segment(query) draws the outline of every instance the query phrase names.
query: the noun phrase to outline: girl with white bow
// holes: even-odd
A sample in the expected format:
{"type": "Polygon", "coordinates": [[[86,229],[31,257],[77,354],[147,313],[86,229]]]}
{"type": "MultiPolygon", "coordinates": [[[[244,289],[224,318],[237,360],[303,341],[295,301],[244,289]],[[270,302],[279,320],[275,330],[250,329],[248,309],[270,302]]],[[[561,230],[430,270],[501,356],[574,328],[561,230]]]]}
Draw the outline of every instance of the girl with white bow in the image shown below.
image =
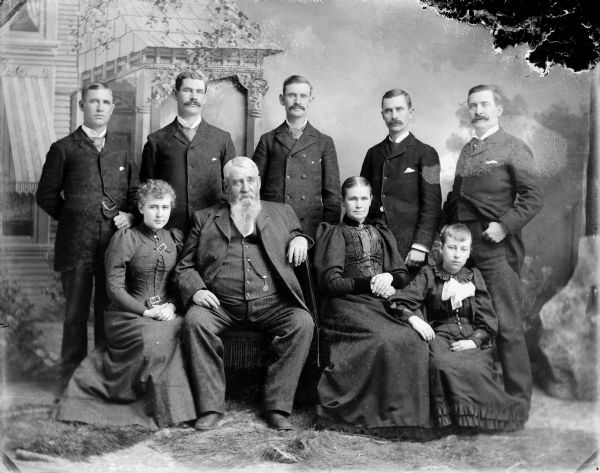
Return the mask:
{"type": "Polygon", "coordinates": [[[398,319],[412,326],[430,346],[430,388],[434,420],[439,428],[454,428],[487,431],[521,429],[527,418],[527,409],[516,399],[505,393],[492,357],[492,343],[498,328],[498,322],[491,299],[479,269],[464,267],[470,255],[472,237],[470,231],[465,225],[459,223],[446,226],[441,232],[442,260],[439,264],[425,266],[410,284],[387,300],[398,319]]]}

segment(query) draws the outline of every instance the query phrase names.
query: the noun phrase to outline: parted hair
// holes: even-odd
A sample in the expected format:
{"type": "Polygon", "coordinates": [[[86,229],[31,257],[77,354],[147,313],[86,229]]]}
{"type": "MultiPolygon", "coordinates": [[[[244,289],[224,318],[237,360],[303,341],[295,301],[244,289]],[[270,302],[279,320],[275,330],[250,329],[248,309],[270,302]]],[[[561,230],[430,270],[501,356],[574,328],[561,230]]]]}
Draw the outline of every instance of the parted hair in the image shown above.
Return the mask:
{"type": "Polygon", "coordinates": [[[371,191],[371,185],[368,179],[361,176],[353,176],[346,179],[343,183],[341,187],[341,194],[343,199],[346,196],[347,190],[354,187],[361,186],[368,187],[371,191]]]}
{"type": "Polygon", "coordinates": [[[484,84],[480,84],[473,87],[468,91],[468,98],[473,94],[478,92],[487,91],[491,91],[494,99],[495,105],[502,105],[502,99],[499,88],[497,86],[484,84]]]}
{"type": "Polygon", "coordinates": [[[112,90],[109,86],[104,83],[100,82],[91,82],[93,83],[86,84],[82,89],[82,101],[85,101],[85,99],[87,95],[90,90],[109,90],[112,95],[112,90]]]}
{"type": "Polygon", "coordinates": [[[287,86],[291,84],[297,83],[304,84],[308,84],[310,89],[310,93],[312,96],[313,88],[313,87],[311,83],[305,77],[298,75],[292,75],[285,79],[283,83],[283,95],[285,95],[285,91],[287,86]]]}
{"type": "Polygon", "coordinates": [[[409,109],[412,109],[412,101],[410,96],[408,93],[401,89],[391,89],[384,93],[384,94],[381,101],[381,106],[383,110],[383,101],[386,99],[395,97],[400,96],[404,96],[409,109]]]}
{"type": "Polygon", "coordinates": [[[184,79],[193,79],[202,80],[204,83],[204,92],[208,91],[207,90],[208,84],[208,80],[205,74],[199,71],[187,70],[189,71],[184,71],[179,74],[176,78],[175,83],[175,90],[179,91],[184,79]]]}
{"type": "Polygon", "coordinates": [[[167,196],[171,196],[171,208],[175,208],[176,195],[170,184],[163,180],[155,179],[150,179],[139,185],[137,192],[137,201],[139,206],[143,206],[149,198],[161,199],[167,196]]]}
{"type": "Polygon", "coordinates": [[[443,246],[448,238],[453,238],[460,242],[465,241],[472,238],[471,232],[467,226],[461,223],[454,223],[446,226],[442,229],[440,239],[443,246]]]}

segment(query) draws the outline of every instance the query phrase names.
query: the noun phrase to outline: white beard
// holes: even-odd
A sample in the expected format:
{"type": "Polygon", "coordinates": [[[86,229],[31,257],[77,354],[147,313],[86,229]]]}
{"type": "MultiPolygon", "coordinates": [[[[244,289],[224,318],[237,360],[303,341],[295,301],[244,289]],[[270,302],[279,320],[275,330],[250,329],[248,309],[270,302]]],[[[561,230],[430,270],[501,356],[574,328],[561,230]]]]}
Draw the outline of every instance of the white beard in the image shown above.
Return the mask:
{"type": "Polygon", "coordinates": [[[254,232],[256,220],[261,210],[261,204],[259,199],[255,198],[246,198],[240,199],[239,195],[235,202],[230,202],[230,207],[231,217],[236,227],[244,237],[248,236],[254,232]]]}

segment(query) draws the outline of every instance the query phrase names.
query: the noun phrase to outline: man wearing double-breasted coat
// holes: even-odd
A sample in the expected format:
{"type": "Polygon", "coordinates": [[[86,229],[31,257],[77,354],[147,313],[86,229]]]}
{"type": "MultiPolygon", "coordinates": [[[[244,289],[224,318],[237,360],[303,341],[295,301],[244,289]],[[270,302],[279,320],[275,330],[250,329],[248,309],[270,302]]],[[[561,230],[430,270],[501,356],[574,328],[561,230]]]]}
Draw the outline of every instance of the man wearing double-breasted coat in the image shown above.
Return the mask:
{"type": "Polygon", "coordinates": [[[335,147],[332,138],[318,131],[308,122],[307,113],[313,99],[312,86],[308,80],[301,76],[294,75],[287,78],[283,85],[283,93],[278,97],[286,112],[286,121],[273,130],[261,136],[253,157],[262,179],[261,196],[263,200],[288,204],[292,206],[304,231],[314,239],[317,227],[322,222],[333,224],[339,223],[341,210],[339,169],[335,147]]]}
{"type": "Polygon", "coordinates": [[[404,258],[410,273],[414,276],[420,267],[425,264],[428,253],[437,232],[441,216],[440,166],[438,155],[434,148],[418,140],[408,129],[414,113],[410,96],[402,89],[392,89],[384,94],[382,101],[382,116],[390,134],[380,143],[369,149],[363,162],[360,174],[371,182],[373,197],[369,213],[369,218],[385,220],[395,237],[400,254],[404,258]]]}
{"type": "Polygon", "coordinates": [[[178,115],[173,122],[149,135],[143,150],[140,172],[141,182],[150,179],[162,179],[172,186],[176,195],[176,203],[167,226],[177,228],[187,233],[194,211],[219,203],[222,197],[222,169],[225,163],[236,155],[230,133],[209,124],[201,116],[202,108],[206,101],[207,91],[207,78],[199,72],[187,71],[179,74],[175,83],[175,97],[177,101],[178,115]]]}
{"type": "Polygon", "coordinates": [[[66,137],[52,144],[46,158],[36,195],[37,204],[58,222],[55,244],[54,269],[60,272],[65,301],[65,309],[61,353],[61,375],[60,390],[64,389],[72,373],[87,354],[87,323],[92,292],[94,288],[94,338],[96,343],[104,339],[104,310],[109,302],[105,287],[104,252],[115,230],[130,227],[136,213],[136,194],[138,183],[138,171],[125,138],[107,131],[107,125],[114,108],[111,89],[101,83],[92,83],[84,87],[79,105],[84,115],[83,125],[66,137]]]}
{"type": "Polygon", "coordinates": [[[499,127],[499,118],[503,111],[500,93],[494,86],[479,85],[470,89],[468,96],[469,118],[477,136],[464,146],[458,160],[453,188],[444,206],[444,220],[450,223],[463,222],[470,228],[472,235],[471,259],[481,272],[491,296],[498,318],[499,327],[495,342],[502,369],[505,390],[529,407],[532,393],[532,377],[528,353],[524,335],[522,315],[523,297],[519,275],[524,260],[525,250],[521,236],[521,230],[543,207],[543,195],[535,169],[533,156],[528,146],[521,140],[507,133],[499,127]]]}

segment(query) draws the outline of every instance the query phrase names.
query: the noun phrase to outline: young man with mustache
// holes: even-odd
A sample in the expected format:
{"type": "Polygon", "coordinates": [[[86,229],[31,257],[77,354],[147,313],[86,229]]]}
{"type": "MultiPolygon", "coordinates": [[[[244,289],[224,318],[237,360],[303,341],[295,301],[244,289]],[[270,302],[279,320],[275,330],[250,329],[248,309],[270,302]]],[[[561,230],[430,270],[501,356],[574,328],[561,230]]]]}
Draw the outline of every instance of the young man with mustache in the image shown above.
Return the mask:
{"type": "Polygon", "coordinates": [[[307,308],[293,268],[306,260],[310,238],[301,233],[298,220],[290,205],[261,201],[259,196],[261,182],[256,165],[248,157],[235,157],[224,166],[224,173],[226,202],[195,212],[192,227],[184,246],[175,276],[182,300],[187,310],[183,335],[184,348],[188,353],[190,378],[199,416],[194,427],[203,431],[215,428],[223,416],[225,407],[225,377],[223,361],[223,344],[219,335],[228,328],[242,324],[268,333],[273,337],[269,347],[270,354],[263,400],[264,416],[270,428],[289,431],[293,427],[288,420],[300,374],[307,357],[314,330],[314,322],[307,308]]]}
{"type": "Polygon", "coordinates": [[[426,262],[428,253],[437,231],[441,215],[440,167],[438,155],[434,148],[418,140],[409,130],[414,112],[409,94],[400,89],[391,89],[382,96],[382,117],[389,132],[382,142],[369,149],[364,160],[360,175],[370,181],[373,194],[369,217],[381,219],[387,223],[396,238],[398,249],[413,277],[426,262]]]}
{"type": "Polygon", "coordinates": [[[229,133],[207,123],[201,116],[202,108],[207,99],[207,78],[199,72],[187,71],[179,74],[176,79],[174,95],[177,101],[178,114],[174,121],[161,129],[149,135],[143,150],[140,177],[142,181],[149,179],[162,179],[169,183],[175,191],[178,201],[177,207],[173,209],[168,226],[177,228],[187,233],[193,212],[219,202],[222,196],[222,168],[226,162],[235,156],[235,149],[229,133]]]}
{"type": "Polygon", "coordinates": [[[499,127],[499,119],[503,111],[500,94],[495,87],[488,85],[479,85],[469,89],[467,102],[470,120],[476,135],[462,150],[458,160],[453,188],[444,207],[444,218],[449,223],[461,222],[468,226],[473,236],[471,259],[481,272],[492,298],[494,308],[497,313],[499,325],[496,341],[497,352],[502,366],[504,385],[506,392],[519,398],[527,410],[530,406],[532,387],[532,377],[523,329],[522,312],[522,293],[519,274],[524,258],[524,248],[520,231],[543,207],[543,195],[535,173],[532,153],[523,141],[507,133],[499,127]]]}
{"type": "Polygon", "coordinates": [[[332,138],[319,132],[307,120],[308,110],[313,101],[312,86],[305,77],[294,75],[287,78],[283,84],[283,92],[279,97],[280,104],[284,107],[286,114],[286,121],[275,129],[261,136],[253,157],[262,179],[261,198],[267,201],[286,203],[292,206],[298,217],[304,231],[314,239],[317,227],[323,221],[332,224],[339,223],[341,210],[339,169],[335,147],[332,138]]]}

